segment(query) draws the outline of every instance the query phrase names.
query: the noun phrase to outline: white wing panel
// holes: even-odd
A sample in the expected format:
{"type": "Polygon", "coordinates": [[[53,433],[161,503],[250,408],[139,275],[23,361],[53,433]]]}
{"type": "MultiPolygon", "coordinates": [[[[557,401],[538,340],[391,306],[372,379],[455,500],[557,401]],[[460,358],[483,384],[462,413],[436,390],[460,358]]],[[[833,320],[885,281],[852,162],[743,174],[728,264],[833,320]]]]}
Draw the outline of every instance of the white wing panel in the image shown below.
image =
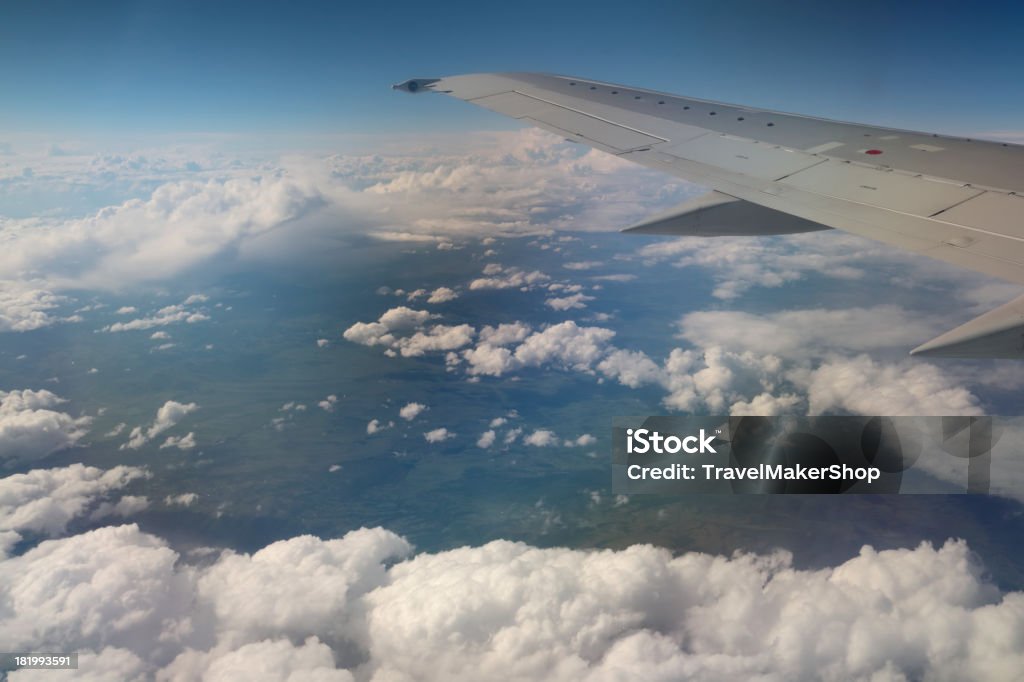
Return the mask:
{"type": "Polygon", "coordinates": [[[716,134],[709,134],[671,146],[658,149],[662,152],[681,158],[706,164],[729,171],[764,179],[777,179],[823,162],[824,159],[810,154],[786,149],[773,145],[716,134]]]}
{"type": "Polygon", "coordinates": [[[472,103],[502,114],[516,118],[529,117],[550,107],[550,104],[534,98],[526,96],[516,92],[506,92],[498,94],[471,100],[472,103]]]}
{"type": "Polygon", "coordinates": [[[595,143],[614,152],[623,152],[665,142],[665,138],[654,136],[628,126],[611,122],[549,102],[516,92],[505,92],[472,100],[473,103],[503,114],[524,120],[572,139],[582,140],[595,143]]]}
{"type": "Polygon", "coordinates": [[[1020,235],[1024,226],[1024,198],[1014,195],[990,192],[985,193],[953,207],[935,217],[939,220],[1007,236],[1020,235]]]}
{"type": "Polygon", "coordinates": [[[529,117],[566,132],[570,138],[582,138],[622,152],[645,147],[664,142],[664,139],[596,118],[551,105],[548,109],[537,112],[529,117]]]}
{"type": "Polygon", "coordinates": [[[927,217],[980,194],[982,190],[926,179],[921,177],[831,160],[781,180],[780,184],[787,185],[818,194],[920,216],[927,217]]]}

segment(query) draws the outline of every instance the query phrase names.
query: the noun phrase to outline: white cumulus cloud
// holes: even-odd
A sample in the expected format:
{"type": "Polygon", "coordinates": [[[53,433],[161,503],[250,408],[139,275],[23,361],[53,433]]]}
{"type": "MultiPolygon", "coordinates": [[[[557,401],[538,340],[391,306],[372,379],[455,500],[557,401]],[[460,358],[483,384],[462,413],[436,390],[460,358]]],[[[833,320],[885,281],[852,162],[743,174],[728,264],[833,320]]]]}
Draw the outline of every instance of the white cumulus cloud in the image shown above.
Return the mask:
{"type": "Polygon", "coordinates": [[[552,430],[540,429],[534,431],[522,440],[525,444],[537,447],[541,447],[550,446],[558,444],[559,440],[557,436],[552,430]]]}
{"type": "Polygon", "coordinates": [[[451,432],[445,427],[440,427],[423,433],[425,440],[429,443],[438,443],[455,437],[455,434],[451,432]]]}
{"type": "Polygon", "coordinates": [[[458,293],[449,287],[439,287],[431,292],[427,299],[427,303],[436,304],[447,302],[458,298],[458,293]]]}
{"type": "Polygon", "coordinates": [[[410,421],[414,419],[425,410],[428,409],[426,405],[415,402],[411,402],[399,409],[399,416],[403,419],[410,421]]]}
{"type": "Polygon", "coordinates": [[[97,501],[104,500],[111,492],[124,488],[129,482],[147,475],[145,469],[120,465],[105,471],[95,467],[74,464],[66,467],[51,469],[36,469],[23,474],[16,474],[0,479],[0,558],[4,553],[6,546],[15,544],[26,531],[54,537],[63,533],[71,520],[83,516],[97,501]]]}
{"type": "Polygon", "coordinates": [[[158,409],[154,421],[148,428],[140,426],[134,427],[129,435],[129,441],[122,445],[120,449],[138,449],[157,436],[171,428],[181,421],[185,416],[200,408],[196,403],[181,403],[173,400],[169,400],[158,409]]]}
{"type": "Polygon", "coordinates": [[[0,460],[28,460],[39,459],[49,454],[75,445],[87,433],[92,419],[86,416],[76,417],[54,409],[66,401],[48,390],[26,390],[0,391],[0,460]]]}

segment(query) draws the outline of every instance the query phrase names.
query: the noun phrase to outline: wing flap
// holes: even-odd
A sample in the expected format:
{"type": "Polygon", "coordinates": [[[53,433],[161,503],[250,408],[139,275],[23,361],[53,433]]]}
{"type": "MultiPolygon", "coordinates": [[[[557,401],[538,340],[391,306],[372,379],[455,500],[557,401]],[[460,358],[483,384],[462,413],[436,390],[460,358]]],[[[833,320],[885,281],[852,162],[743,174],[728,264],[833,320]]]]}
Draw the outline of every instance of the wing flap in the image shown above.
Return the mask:
{"type": "Polygon", "coordinates": [[[964,202],[955,205],[935,216],[939,220],[1006,236],[1019,235],[1024,225],[1024,198],[1017,195],[992,192],[984,192],[964,202]]]}
{"type": "Polygon", "coordinates": [[[914,349],[912,355],[940,357],[980,358],[1024,358],[1024,296],[1021,296],[958,327],[914,349]]]}
{"type": "Polygon", "coordinates": [[[719,236],[743,236],[789,234],[831,229],[826,226],[735,198],[717,191],[713,191],[687,201],[667,211],[636,224],[622,231],[643,234],[714,237],[719,236]]]}
{"type": "Polygon", "coordinates": [[[818,194],[844,200],[924,217],[930,216],[981,194],[981,190],[876,168],[829,160],[812,168],[801,170],[779,181],[783,184],[818,194]]]}
{"type": "Polygon", "coordinates": [[[519,119],[520,118],[533,117],[550,106],[547,102],[523,95],[517,92],[511,91],[470,100],[470,102],[496,112],[519,119]]]}

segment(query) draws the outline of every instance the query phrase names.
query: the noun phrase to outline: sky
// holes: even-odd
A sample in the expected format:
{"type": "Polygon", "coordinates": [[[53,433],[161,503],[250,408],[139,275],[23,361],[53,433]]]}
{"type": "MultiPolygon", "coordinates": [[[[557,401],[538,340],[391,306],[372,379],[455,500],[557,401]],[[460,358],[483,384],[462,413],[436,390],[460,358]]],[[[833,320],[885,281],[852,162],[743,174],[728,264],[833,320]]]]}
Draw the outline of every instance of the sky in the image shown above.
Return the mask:
{"type": "Polygon", "coordinates": [[[1018,130],[1024,95],[1015,85],[1024,65],[1017,28],[1024,19],[1020,5],[944,3],[684,2],[525,2],[510,3],[166,2],[60,2],[6,3],[0,11],[0,129],[11,132],[108,133],[262,132],[375,133],[511,128],[514,124],[454,102],[409,100],[389,91],[390,84],[410,78],[484,71],[522,70],[563,73],[755,106],[938,132],[974,133],[1018,130]]]}

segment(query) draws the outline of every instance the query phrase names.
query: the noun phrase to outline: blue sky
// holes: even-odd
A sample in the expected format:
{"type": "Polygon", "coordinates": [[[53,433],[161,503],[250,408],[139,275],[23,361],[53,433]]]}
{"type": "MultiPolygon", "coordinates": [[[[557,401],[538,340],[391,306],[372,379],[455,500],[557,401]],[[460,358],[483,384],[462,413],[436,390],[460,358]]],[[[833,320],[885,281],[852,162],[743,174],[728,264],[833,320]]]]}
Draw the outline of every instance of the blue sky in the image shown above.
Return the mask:
{"type": "Polygon", "coordinates": [[[789,111],[947,132],[1018,131],[1024,93],[1018,85],[1024,62],[1018,31],[1024,10],[1014,6],[931,3],[626,2],[523,2],[512,3],[174,2],[57,2],[5,3],[0,11],[0,133],[219,132],[362,133],[503,128],[515,124],[456,102],[411,100],[389,90],[389,84],[410,77],[497,70],[534,70],[567,73],[789,111]]]}

